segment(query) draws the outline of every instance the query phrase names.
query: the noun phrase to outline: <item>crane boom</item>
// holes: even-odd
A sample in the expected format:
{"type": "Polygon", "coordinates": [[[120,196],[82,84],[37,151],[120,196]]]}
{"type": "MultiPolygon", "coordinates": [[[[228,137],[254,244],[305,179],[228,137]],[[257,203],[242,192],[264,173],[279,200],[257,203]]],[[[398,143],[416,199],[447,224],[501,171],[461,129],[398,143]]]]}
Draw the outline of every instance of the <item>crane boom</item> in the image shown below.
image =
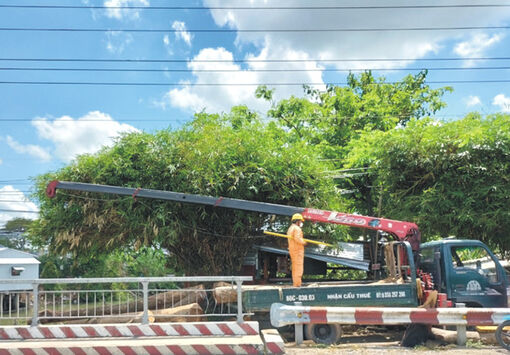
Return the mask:
{"type": "Polygon", "coordinates": [[[417,225],[411,222],[399,221],[382,218],[357,215],[324,210],[275,204],[222,197],[215,197],[193,194],[149,189],[133,188],[75,182],[55,181],[49,183],[46,190],[47,197],[54,198],[57,189],[98,193],[104,193],[147,198],[157,199],[235,209],[276,215],[291,216],[296,213],[301,213],[305,219],[314,222],[330,223],[374,230],[380,230],[388,233],[400,240],[406,240],[410,242],[413,251],[419,250],[421,236],[417,225]]]}

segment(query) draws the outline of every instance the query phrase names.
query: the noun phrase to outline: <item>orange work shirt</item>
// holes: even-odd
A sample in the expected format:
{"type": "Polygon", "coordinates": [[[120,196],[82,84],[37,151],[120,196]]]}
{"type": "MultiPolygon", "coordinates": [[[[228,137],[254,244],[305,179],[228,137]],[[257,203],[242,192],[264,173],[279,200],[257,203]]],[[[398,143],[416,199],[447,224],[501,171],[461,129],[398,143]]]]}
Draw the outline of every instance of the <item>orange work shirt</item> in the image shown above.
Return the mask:
{"type": "Polygon", "coordinates": [[[288,247],[290,255],[300,254],[303,253],[304,255],[304,247],[306,243],[303,238],[303,234],[302,230],[298,225],[294,224],[292,224],[289,228],[287,232],[287,236],[289,236],[288,243],[288,247]]]}

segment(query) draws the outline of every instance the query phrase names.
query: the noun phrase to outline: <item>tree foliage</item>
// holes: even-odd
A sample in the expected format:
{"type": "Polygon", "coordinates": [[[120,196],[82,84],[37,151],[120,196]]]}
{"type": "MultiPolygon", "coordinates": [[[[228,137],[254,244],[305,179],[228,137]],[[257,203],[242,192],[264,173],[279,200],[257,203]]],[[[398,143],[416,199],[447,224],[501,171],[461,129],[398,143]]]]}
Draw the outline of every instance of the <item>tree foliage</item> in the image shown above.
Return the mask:
{"type": "MultiPolygon", "coordinates": [[[[182,129],[123,135],[113,146],[93,155],[85,155],[60,170],[37,178],[37,196],[41,204],[40,218],[29,228],[32,241],[56,254],[71,254],[84,260],[82,265],[95,262],[119,274],[138,272],[129,256],[122,256],[128,251],[167,249],[171,256],[163,269],[192,274],[230,274],[239,272],[242,258],[254,243],[262,242],[260,231],[273,225],[287,225],[288,220],[255,213],[147,199],[61,191],[51,201],[44,194],[47,183],[53,179],[132,187],[139,187],[292,205],[332,209],[348,212],[354,207],[354,212],[416,222],[425,234],[479,239],[509,250],[510,212],[510,117],[502,114],[485,117],[473,114],[455,122],[441,122],[428,118],[445,106],[442,96],[452,88],[431,89],[427,84],[425,71],[392,84],[367,72],[360,75],[349,75],[347,87],[329,87],[323,92],[306,88],[306,97],[292,97],[277,102],[273,100],[274,91],[260,86],[255,95],[271,102],[268,122],[245,106],[234,107],[227,115],[200,113],[182,129]],[[340,196],[338,188],[353,190],[349,202],[340,196]],[[342,169],[359,169],[354,172],[344,173],[342,169]]],[[[330,229],[307,226],[319,239],[327,240],[330,229]]],[[[162,256],[147,253],[137,257],[149,260],[162,256]]],[[[333,239],[341,237],[341,230],[334,229],[333,239]]],[[[59,268],[48,265],[49,274],[59,268]]],[[[140,273],[159,273],[155,268],[140,273]]]]}
{"type": "Polygon", "coordinates": [[[29,219],[21,218],[15,218],[8,221],[3,229],[7,232],[22,232],[26,231],[33,221],[29,219]]]}
{"type": "Polygon", "coordinates": [[[145,199],[121,198],[117,196],[59,191],[56,198],[51,200],[44,196],[44,187],[53,179],[94,183],[130,187],[139,187],[215,196],[220,196],[300,206],[333,207],[338,206],[338,199],[334,198],[332,182],[320,174],[325,168],[316,149],[305,142],[289,142],[287,133],[273,123],[265,124],[252,112],[245,107],[236,107],[227,115],[197,114],[194,120],[182,129],[175,131],[165,130],[154,133],[134,133],[123,136],[113,147],[104,149],[97,154],[81,156],[73,163],[54,173],[38,177],[38,196],[41,202],[41,217],[31,229],[32,238],[40,245],[49,245],[53,252],[93,255],[115,250],[121,246],[130,246],[137,249],[143,246],[157,245],[170,251],[175,268],[189,274],[217,274],[238,272],[243,257],[256,240],[251,239],[271,222],[267,215],[217,208],[145,199]]]}
{"type": "MultiPolygon", "coordinates": [[[[369,71],[357,76],[353,74],[348,75],[348,85],[344,87],[330,86],[323,92],[306,88],[307,96],[302,98],[294,97],[277,102],[267,114],[294,133],[296,139],[305,140],[320,147],[324,158],[337,159],[339,167],[347,151],[348,143],[359,136],[360,131],[387,131],[406,124],[410,120],[433,114],[445,106],[442,97],[444,93],[453,90],[448,87],[436,89],[431,89],[426,83],[427,70],[414,75],[407,76],[401,81],[394,83],[387,83],[384,77],[377,78],[369,71]]],[[[265,88],[259,88],[257,96],[272,101],[272,93],[265,88]]]]}
{"type": "Polygon", "coordinates": [[[444,123],[428,119],[411,121],[405,128],[375,134],[371,132],[363,134],[361,138],[352,143],[347,166],[352,167],[361,166],[370,167],[374,185],[383,187],[383,214],[392,218],[415,221],[426,235],[446,237],[454,235],[460,238],[478,239],[507,251],[510,246],[510,115],[496,114],[484,118],[477,114],[471,114],[460,120],[444,123]]]}

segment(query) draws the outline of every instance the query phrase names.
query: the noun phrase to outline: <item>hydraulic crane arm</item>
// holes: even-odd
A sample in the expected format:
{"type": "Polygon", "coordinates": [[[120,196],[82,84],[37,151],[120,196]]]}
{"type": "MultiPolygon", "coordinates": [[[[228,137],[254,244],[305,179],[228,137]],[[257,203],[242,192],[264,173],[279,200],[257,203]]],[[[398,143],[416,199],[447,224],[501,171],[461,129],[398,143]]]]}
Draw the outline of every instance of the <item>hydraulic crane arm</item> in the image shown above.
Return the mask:
{"type": "Polygon", "coordinates": [[[51,198],[55,196],[57,189],[122,195],[166,200],[234,209],[286,216],[291,216],[296,213],[301,213],[305,219],[314,222],[330,223],[374,230],[381,230],[390,234],[399,240],[405,240],[409,241],[413,250],[417,252],[419,248],[421,236],[417,225],[410,222],[398,221],[381,218],[364,216],[316,209],[299,207],[229,198],[208,196],[150,189],[133,188],[73,182],[53,181],[48,184],[46,191],[47,196],[51,198]]]}

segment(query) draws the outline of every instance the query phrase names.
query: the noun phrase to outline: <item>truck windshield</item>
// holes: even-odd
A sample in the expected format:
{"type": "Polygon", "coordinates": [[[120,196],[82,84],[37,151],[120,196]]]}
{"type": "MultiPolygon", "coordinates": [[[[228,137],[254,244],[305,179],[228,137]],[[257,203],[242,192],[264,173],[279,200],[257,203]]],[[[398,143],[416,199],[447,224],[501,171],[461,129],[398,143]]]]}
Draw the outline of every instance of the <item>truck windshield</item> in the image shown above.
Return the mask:
{"type": "Polygon", "coordinates": [[[492,257],[488,254],[487,250],[479,246],[463,246],[461,247],[451,247],[451,251],[453,266],[456,269],[470,269],[474,270],[483,276],[487,278],[490,283],[494,284],[499,282],[498,272],[496,266],[496,264],[492,257]]]}

